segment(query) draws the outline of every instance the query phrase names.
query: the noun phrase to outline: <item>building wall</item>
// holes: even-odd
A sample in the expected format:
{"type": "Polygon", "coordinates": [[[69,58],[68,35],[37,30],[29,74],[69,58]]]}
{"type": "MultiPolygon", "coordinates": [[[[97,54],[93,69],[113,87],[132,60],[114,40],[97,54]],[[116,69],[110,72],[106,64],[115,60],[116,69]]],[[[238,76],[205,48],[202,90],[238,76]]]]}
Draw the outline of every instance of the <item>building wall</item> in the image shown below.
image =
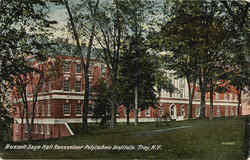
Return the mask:
{"type": "Polygon", "coordinates": [[[242,115],[249,115],[250,113],[250,92],[247,88],[246,91],[242,92],[242,101],[241,99],[242,105],[242,115]]]}
{"type": "MultiPolygon", "coordinates": [[[[68,127],[67,129],[67,123],[81,123],[81,115],[76,115],[76,105],[79,104],[83,105],[84,80],[81,73],[76,73],[76,64],[80,64],[80,59],[63,56],[64,57],[58,57],[71,64],[69,72],[64,73],[62,63],[60,66],[60,74],[52,79],[45,82],[39,94],[37,104],[38,110],[35,109],[36,113],[36,117],[34,122],[33,131],[33,139],[41,139],[62,137],[72,135],[68,127]],[[70,104],[70,112],[68,115],[64,115],[63,110],[64,104],[70,104]],[[81,80],[81,92],[76,92],[75,85],[76,80],[81,80]],[[64,91],[63,82],[64,84],[64,79],[69,80],[69,91],[64,91]],[[48,104],[50,108],[50,114],[48,114],[48,104]],[[35,127],[39,127],[37,132],[35,127]],[[49,125],[49,129],[45,128],[49,125]]],[[[162,91],[160,99],[161,110],[150,107],[139,112],[139,121],[152,121],[160,117],[171,117],[172,119],[181,120],[187,119],[188,111],[188,93],[186,81],[183,79],[175,79],[171,72],[167,73],[170,78],[171,78],[173,83],[178,90],[172,94],[162,91]]],[[[231,113],[235,115],[237,103],[235,92],[227,94],[214,94],[214,106],[213,113],[214,117],[222,116],[228,117],[232,116],[231,113]]],[[[27,137],[27,133],[25,133],[25,120],[22,122],[21,110],[22,106],[21,99],[15,99],[16,95],[13,93],[13,108],[16,108],[16,112],[13,115],[15,123],[13,126],[13,140],[16,141],[25,140],[27,137]]],[[[108,77],[108,72],[102,64],[94,62],[90,69],[91,83],[92,87],[94,87],[101,76],[108,77]]],[[[200,94],[196,88],[192,108],[192,114],[194,118],[198,118],[200,114],[199,111],[200,103],[199,98],[200,94]]],[[[123,105],[118,108],[118,121],[126,121],[126,109],[123,105]]],[[[206,116],[209,116],[209,93],[206,96],[206,116]]],[[[134,113],[132,109],[129,116],[132,122],[134,119],[134,113]]],[[[30,102],[33,97],[29,97],[30,102]]],[[[94,122],[91,118],[89,122],[94,122]]],[[[31,92],[31,86],[28,91],[31,92]]]]}

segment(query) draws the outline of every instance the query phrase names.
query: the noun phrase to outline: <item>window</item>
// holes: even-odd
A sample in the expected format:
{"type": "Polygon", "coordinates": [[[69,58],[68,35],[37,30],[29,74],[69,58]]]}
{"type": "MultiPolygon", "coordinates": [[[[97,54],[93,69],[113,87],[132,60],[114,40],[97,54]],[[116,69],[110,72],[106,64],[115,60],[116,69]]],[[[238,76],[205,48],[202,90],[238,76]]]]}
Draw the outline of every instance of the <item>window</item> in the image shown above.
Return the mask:
{"type": "Polygon", "coordinates": [[[164,116],[164,110],[161,108],[159,112],[161,118],[162,117],[164,116]]]}
{"type": "Polygon", "coordinates": [[[181,105],[181,111],[180,115],[183,116],[185,115],[185,106],[183,105],[181,105]]]}
{"type": "Polygon", "coordinates": [[[104,76],[106,73],[106,68],[104,64],[101,64],[101,72],[104,76]]]}
{"type": "Polygon", "coordinates": [[[145,116],[149,117],[150,115],[150,108],[148,108],[145,113],[145,116]]]}
{"type": "Polygon", "coordinates": [[[26,116],[27,111],[25,107],[24,109],[24,115],[26,118],[26,116]]]}
{"type": "Polygon", "coordinates": [[[81,81],[80,80],[76,80],[75,83],[75,90],[76,92],[80,92],[81,90],[81,81]]]}
{"type": "Polygon", "coordinates": [[[50,135],[50,128],[48,123],[46,126],[46,134],[49,135],[50,135]]]}
{"type": "Polygon", "coordinates": [[[19,133],[19,126],[17,122],[16,125],[16,133],[19,133]]]}
{"type": "Polygon", "coordinates": [[[38,132],[38,124],[35,124],[34,128],[35,126],[35,134],[39,133],[38,132]]]}
{"type": "Polygon", "coordinates": [[[228,99],[227,98],[227,94],[225,92],[224,94],[224,100],[228,99]]]}
{"type": "Polygon", "coordinates": [[[228,115],[228,106],[225,106],[225,117],[229,116],[228,115]]]}
{"type": "Polygon", "coordinates": [[[67,102],[66,104],[64,104],[63,108],[63,112],[65,115],[70,114],[70,106],[67,102]]]}
{"type": "Polygon", "coordinates": [[[91,83],[93,78],[92,68],[90,67],[89,66],[88,71],[89,83],[91,83]]]}
{"type": "Polygon", "coordinates": [[[185,88],[185,83],[184,79],[180,79],[179,84],[179,88],[185,88]]]}
{"type": "Polygon", "coordinates": [[[47,132],[47,128],[45,123],[44,125],[44,134],[48,133],[47,132]]]}
{"type": "Polygon", "coordinates": [[[25,133],[28,133],[28,124],[26,124],[28,123],[24,124],[24,127],[25,133]]]}
{"type": "Polygon", "coordinates": [[[171,97],[173,97],[173,92],[171,90],[169,93],[170,98],[171,97]]]}
{"type": "Polygon", "coordinates": [[[63,67],[63,71],[66,73],[69,73],[70,71],[70,63],[69,62],[65,62],[63,67]]]}
{"type": "Polygon", "coordinates": [[[46,82],[44,80],[42,83],[42,92],[46,92],[46,82]]]}
{"type": "Polygon", "coordinates": [[[216,92],[215,95],[216,100],[219,100],[219,93],[216,92]]]}
{"type": "Polygon", "coordinates": [[[181,99],[182,98],[184,97],[184,89],[180,89],[179,92],[180,90],[180,95],[179,93],[181,99]]]}
{"type": "Polygon", "coordinates": [[[65,91],[69,91],[69,80],[64,79],[63,82],[63,90],[65,91]]]}
{"type": "Polygon", "coordinates": [[[48,103],[47,106],[47,114],[49,117],[51,113],[50,110],[50,103],[48,103]]]}
{"type": "Polygon", "coordinates": [[[89,108],[88,109],[88,113],[91,115],[93,115],[94,112],[95,102],[93,102],[88,106],[89,108]]]}
{"type": "Polygon", "coordinates": [[[127,117],[127,108],[125,108],[124,107],[123,112],[124,117],[127,117]]]}
{"type": "Polygon", "coordinates": [[[229,100],[230,99],[231,102],[233,100],[233,96],[231,92],[230,96],[229,100]]]}
{"type": "Polygon", "coordinates": [[[219,108],[221,107],[217,106],[216,107],[216,117],[220,117],[220,109],[219,108]]]}
{"type": "Polygon", "coordinates": [[[30,115],[33,116],[33,108],[30,108],[30,115]]]}
{"type": "Polygon", "coordinates": [[[48,91],[51,91],[51,81],[48,81],[48,91]]]}
{"type": "Polygon", "coordinates": [[[35,113],[36,111],[36,116],[40,115],[39,114],[39,105],[36,105],[36,109],[35,113]]]}
{"type": "Polygon", "coordinates": [[[196,117],[199,117],[200,115],[200,107],[198,106],[196,106],[196,117]]]}
{"type": "Polygon", "coordinates": [[[76,64],[75,71],[76,73],[80,73],[81,71],[81,64],[76,64]]]}
{"type": "Polygon", "coordinates": [[[195,94],[194,98],[197,99],[199,99],[199,92],[198,91],[195,91],[194,95],[195,94]]]}
{"type": "Polygon", "coordinates": [[[231,105],[230,107],[230,114],[232,117],[233,113],[233,109],[231,105]]]}
{"type": "Polygon", "coordinates": [[[44,116],[45,112],[45,104],[42,104],[41,107],[42,111],[41,109],[41,115],[44,116]]]}
{"type": "Polygon", "coordinates": [[[77,104],[76,107],[75,114],[81,114],[81,104],[77,104]]]}
{"type": "Polygon", "coordinates": [[[43,134],[44,132],[43,131],[44,127],[43,129],[43,124],[41,124],[40,129],[40,133],[43,134]]]}

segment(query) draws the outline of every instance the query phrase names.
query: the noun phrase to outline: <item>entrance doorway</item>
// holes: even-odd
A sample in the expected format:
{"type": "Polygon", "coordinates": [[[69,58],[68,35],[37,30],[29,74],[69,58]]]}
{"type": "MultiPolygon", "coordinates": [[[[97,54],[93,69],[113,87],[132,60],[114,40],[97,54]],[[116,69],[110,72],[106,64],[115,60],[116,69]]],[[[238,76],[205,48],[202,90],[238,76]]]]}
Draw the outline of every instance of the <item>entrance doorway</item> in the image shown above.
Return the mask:
{"type": "Polygon", "coordinates": [[[171,119],[176,119],[177,117],[176,106],[173,104],[171,104],[169,110],[170,115],[171,119]]]}

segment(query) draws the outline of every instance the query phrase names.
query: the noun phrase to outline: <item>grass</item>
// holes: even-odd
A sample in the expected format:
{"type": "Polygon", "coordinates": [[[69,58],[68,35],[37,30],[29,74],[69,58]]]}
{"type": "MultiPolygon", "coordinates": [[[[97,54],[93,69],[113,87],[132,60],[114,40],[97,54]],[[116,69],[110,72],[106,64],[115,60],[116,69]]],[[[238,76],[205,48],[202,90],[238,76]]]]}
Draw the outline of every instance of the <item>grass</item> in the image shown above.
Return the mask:
{"type": "MultiPolygon", "coordinates": [[[[24,159],[29,158],[33,158],[74,159],[142,159],[191,160],[236,160],[244,159],[244,121],[240,119],[227,120],[221,119],[216,120],[194,120],[178,122],[171,122],[169,126],[163,125],[157,127],[155,124],[151,123],[134,126],[119,125],[113,129],[100,129],[94,125],[90,125],[90,134],[78,134],[73,136],[56,139],[38,141],[27,144],[40,145],[44,144],[61,145],[79,145],[77,146],[95,145],[102,146],[100,145],[111,146],[118,145],[119,147],[126,146],[133,146],[137,148],[132,150],[97,150],[91,151],[86,149],[78,150],[36,150],[38,151],[27,150],[4,150],[4,158],[20,158],[24,159]],[[151,131],[149,130],[157,130],[177,127],[178,126],[193,126],[189,128],[178,129],[167,132],[162,132],[150,135],[144,135],[140,133],[151,131]],[[162,147],[158,150],[152,148],[148,151],[144,150],[138,148],[138,145],[143,145],[144,149],[153,145],[157,145],[157,147],[162,147]]],[[[70,125],[76,133],[77,131],[78,125],[70,125]]],[[[18,145],[22,143],[14,143],[18,145]]]]}

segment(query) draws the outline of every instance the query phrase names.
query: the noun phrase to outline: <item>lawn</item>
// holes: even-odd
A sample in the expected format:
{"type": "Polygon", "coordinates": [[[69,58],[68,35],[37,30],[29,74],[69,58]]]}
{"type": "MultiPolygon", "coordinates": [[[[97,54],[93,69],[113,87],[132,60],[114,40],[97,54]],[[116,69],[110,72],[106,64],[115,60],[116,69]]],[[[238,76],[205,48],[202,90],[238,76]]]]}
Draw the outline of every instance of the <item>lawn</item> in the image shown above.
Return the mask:
{"type": "MultiPolygon", "coordinates": [[[[38,146],[37,150],[17,150],[4,150],[3,154],[3,158],[19,158],[26,159],[37,158],[71,159],[75,158],[80,159],[161,159],[172,160],[176,159],[181,160],[231,160],[236,160],[244,159],[244,150],[245,146],[244,139],[244,121],[240,119],[227,120],[221,119],[215,120],[195,120],[176,122],[171,122],[168,126],[164,125],[158,126],[152,123],[141,124],[138,126],[133,126],[119,125],[113,129],[101,129],[94,125],[90,126],[90,134],[81,134],[79,133],[73,136],[50,140],[45,140],[25,144],[27,145],[31,144],[34,146],[38,146]],[[164,131],[157,131],[163,129],[168,129],[183,126],[188,126],[185,128],[179,128],[174,130],[164,131]],[[53,148],[44,149],[39,147],[43,145],[52,146],[53,148]],[[63,146],[67,146],[63,149],[58,148],[63,146]],[[151,135],[149,131],[154,131],[151,135]],[[77,147],[75,148],[68,148],[70,147],[77,147]]],[[[77,125],[72,125],[74,131],[77,132],[77,125]]],[[[14,143],[20,145],[22,143],[14,143]]]]}

